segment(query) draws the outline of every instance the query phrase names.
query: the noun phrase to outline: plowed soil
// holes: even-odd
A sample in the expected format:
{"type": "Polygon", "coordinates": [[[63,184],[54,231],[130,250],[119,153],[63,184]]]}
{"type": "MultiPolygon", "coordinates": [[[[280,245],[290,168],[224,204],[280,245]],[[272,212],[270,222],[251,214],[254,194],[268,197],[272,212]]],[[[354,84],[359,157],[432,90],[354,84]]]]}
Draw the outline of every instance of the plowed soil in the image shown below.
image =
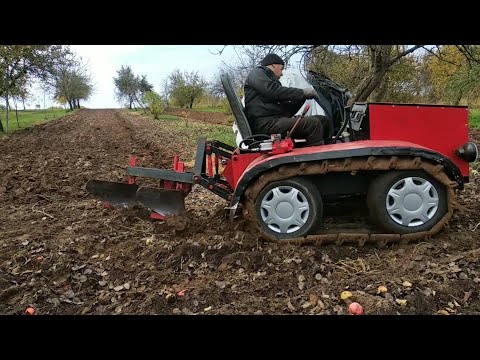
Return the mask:
{"type": "MultiPolygon", "coordinates": [[[[366,314],[480,314],[480,227],[479,176],[472,172],[471,181],[459,196],[460,206],[449,226],[429,241],[404,245],[391,245],[384,248],[340,246],[300,246],[263,243],[253,234],[243,231],[241,221],[229,222],[225,216],[225,201],[200,187],[195,187],[187,199],[188,216],[183,220],[153,221],[145,209],[108,210],[85,192],[85,183],[90,179],[126,181],[125,170],[130,155],[137,155],[142,166],[171,168],[173,154],[179,154],[188,162],[194,158],[195,146],[173,137],[167,124],[120,110],[81,110],[74,114],[0,139],[0,314],[23,314],[29,306],[38,314],[348,314],[348,302],[355,301],[361,304],[366,314]],[[341,293],[348,290],[352,296],[342,301],[341,293]]],[[[211,121],[208,116],[190,111],[188,117],[197,121],[211,121]]],[[[228,120],[215,113],[211,123],[228,124],[228,120]]],[[[480,133],[472,131],[472,138],[480,144],[480,133]]]]}

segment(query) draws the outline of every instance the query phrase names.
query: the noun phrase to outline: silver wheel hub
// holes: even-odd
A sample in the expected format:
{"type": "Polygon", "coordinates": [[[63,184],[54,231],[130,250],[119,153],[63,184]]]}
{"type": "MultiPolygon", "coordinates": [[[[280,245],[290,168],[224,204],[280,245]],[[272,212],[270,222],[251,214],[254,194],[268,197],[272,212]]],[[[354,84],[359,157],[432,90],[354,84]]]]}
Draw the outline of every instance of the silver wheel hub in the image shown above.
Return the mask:
{"type": "Polygon", "coordinates": [[[260,210],[262,220],[273,232],[284,234],[288,234],[296,231],[303,227],[308,219],[309,215],[309,204],[304,194],[296,188],[289,186],[278,186],[267,192],[261,201],[260,210]]]}
{"type": "Polygon", "coordinates": [[[436,188],[428,181],[422,178],[416,177],[409,177],[401,180],[394,184],[387,193],[386,202],[386,208],[388,213],[392,220],[401,225],[411,227],[421,226],[430,220],[437,213],[439,202],[439,196],[436,188]]]}

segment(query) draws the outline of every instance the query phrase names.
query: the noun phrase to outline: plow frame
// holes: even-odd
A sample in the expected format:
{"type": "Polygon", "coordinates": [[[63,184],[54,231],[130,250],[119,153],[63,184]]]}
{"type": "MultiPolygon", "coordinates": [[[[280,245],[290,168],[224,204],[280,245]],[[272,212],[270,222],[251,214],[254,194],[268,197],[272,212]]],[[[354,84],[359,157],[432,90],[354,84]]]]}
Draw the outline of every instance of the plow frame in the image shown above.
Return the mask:
{"type": "Polygon", "coordinates": [[[229,201],[232,199],[233,189],[230,183],[223,177],[219,171],[220,163],[224,166],[228,167],[236,148],[218,141],[206,141],[205,138],[199,138],[197,142],[197,148],[195,162],[193,171],[185,172],[185,163],[179,160],[179,156],[175,154],[174,159],[173,170],[136,166],[137,162],[135,157],[131,157],[127,171],[129,184],[136,184],[136,177],[144,177],[160,180],[159,188],[171,190],[183,190],[186,196],[191,191],[193,183],[200,185],[219,196],[229,201]]]}

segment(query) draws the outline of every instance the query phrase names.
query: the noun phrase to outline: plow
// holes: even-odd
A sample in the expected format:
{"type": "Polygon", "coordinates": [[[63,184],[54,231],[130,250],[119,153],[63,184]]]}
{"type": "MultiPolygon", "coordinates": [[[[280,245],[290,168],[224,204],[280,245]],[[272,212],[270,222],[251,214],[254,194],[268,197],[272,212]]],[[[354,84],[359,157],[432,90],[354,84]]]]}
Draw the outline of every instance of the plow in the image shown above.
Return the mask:
{"type": "Polygon", "coordinates": [[[302,140],[291,138],[294,128],[284,137],[277,135],[252,134],[243,106],[235,92],[228,75],[222,75],[222,82],[241,140],[234,147],[215,140],[198,139],[193,169],[185,172],[185,164],[175,155],[172,170],[137,166],[136,158],[132,157],[127,168],[127,181],[123,183],[91,179],[86,185],[87,191],[93,196],[104,201],[105,207],[126,207],[139,204],[150,210],[152,219],[165,220],[168,216],[181,215],[186,211],[184,201],[195,185],[202,186],[224,200],[230,221],[238,221],[239,216],[246,219],[252,232],[267,241],[299,244],[308,243],[341,245],[348,242],[361,246],[367,243],[382,245],[392,242],[406,242],[429,238],[437,233],[448,223],[457,207],[456,192],[461,191],[469,180],[469,164],[477,160],[477,146],[468,139],[468,107],[458,106],[381,103],[356,103],[348,107],[344,96],[339,110],[340,118],[335,127],[335,135],[330,145],[303,147],[296,146],[302,140]],[[324,209],[330,202],[343,203],[352,198],[361,199],[368,210],[368,222],[360,224],[324,223],[324,209]],[[138,184],[141,178],[155,179],[157,186],[142,186],[138,184]]]}
{"type": "Polygon", "coordinates": [[[103,200],[105,208],[127,207],[135,205],[142,205],[151,210],[151,219],[165,220],[167,216],[181,214],[185,211],[184,198],[191,190],[191,178],[184,177],[184,164],[179,161],[179,156],[174,156],[174,170],[165,170],[150,168],[136,167],[137,160],[134,156],[130,158],[130,166],[126,169],[129,173],[127,183],[123,183],[97,180],[91,180],[86,184],[86,188],[89,193],[98,198],[103,200]],[[159,187],[138,186],[136,183],[136,176],[149,177],[159,179],[159,187]],[[176,181],[167,179],[178,179],[176,181]]]}

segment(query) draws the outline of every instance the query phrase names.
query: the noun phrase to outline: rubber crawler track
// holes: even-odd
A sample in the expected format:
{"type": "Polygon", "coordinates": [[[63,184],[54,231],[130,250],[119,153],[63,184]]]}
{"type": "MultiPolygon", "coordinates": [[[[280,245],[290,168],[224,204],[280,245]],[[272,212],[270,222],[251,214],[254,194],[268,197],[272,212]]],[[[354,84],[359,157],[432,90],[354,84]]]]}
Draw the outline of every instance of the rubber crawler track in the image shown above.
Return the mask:
{"type": "Polygon", "coordinates": [[[345,244],[361,246],[370,243],[381,247],[394,242],[406,243],[421,240],[428,240],[445,226],[452,217],[454,210],[458,208],[458,204],[455,198],[455,190],[458,186],[457,182],[451,180],[445,172],[443,166],[439,164],[433,164],[419,157],[412,158],[388,157],[381,157],[371,156],[367,158],[347,158],[340,160],[327,160],[316,163],[306,162],[284,165],[264,173],[257,179],[250,184],[245,193],[245,198],[243,204],[243,213],[253,231],[263,240],[285,244],[294,244],[298,245],[309,244],[321,245],[334,243],[339,246],[345,244]],[[375,233],[370,230],[355,232],[351,230],[340,230],[334,233],[330,230],[326,232],[299,238],[285,239],[280,240],[264,232],[258,224],[255,217],[254,203],[261,190],[269,183],[297,176],[323,174],[331,172],[349,172],[353,175],[360,170],[372,171],[377,170],[419,170],[423,170],[428,173],[446,186],[448,208],[446,214],[431,230],[422,232],[405,234],[381,233],[375,233]]]}

